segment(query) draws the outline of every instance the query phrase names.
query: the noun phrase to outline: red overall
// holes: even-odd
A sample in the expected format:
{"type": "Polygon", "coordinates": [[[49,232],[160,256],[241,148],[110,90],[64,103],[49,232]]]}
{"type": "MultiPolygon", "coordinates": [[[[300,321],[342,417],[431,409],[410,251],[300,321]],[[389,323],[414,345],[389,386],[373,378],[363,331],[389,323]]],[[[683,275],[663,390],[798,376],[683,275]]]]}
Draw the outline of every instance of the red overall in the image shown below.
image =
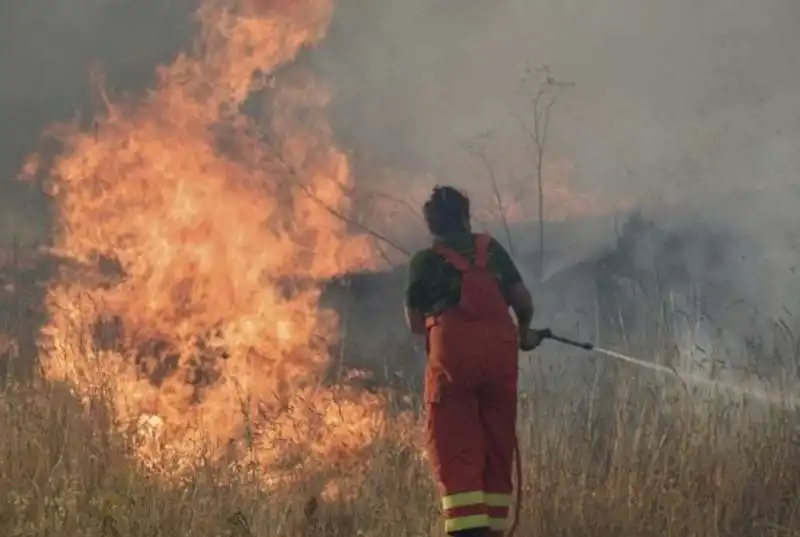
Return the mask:
{"type": "Polygon", "coordinates": [[[511,501],[513,460],[517,405],[517,330],[495,276],[487,268],[488,235],[477,235],[474,264],[437,241],[432,249],[461,272],[461,297],[459,305],[427,320],[428,358],[425,387],[427,407],[427,443],[441,491],[446,531],[450,533],[477,528],[490,528],[495,536],[505,531],[511,501]]]}

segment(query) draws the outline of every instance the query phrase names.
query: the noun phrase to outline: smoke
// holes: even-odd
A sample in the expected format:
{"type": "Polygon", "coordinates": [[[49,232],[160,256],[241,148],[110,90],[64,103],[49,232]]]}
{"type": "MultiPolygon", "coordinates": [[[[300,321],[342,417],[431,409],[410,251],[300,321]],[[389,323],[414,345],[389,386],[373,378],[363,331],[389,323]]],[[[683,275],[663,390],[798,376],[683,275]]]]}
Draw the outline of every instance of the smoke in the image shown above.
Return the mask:
{"type": "MultiPolygon", "coordinates": [[[[724,241],[725,262],[714,268],[713,279],[728,281],[750,300],[773,312],[796,306],[788,303],[797,253],[797,172],[800,167],[800,65],[798,61],[800,8],[795,0],[732,0],[637,2],[632,0],[556,1],[409,0],[402,2],[338,1],[328,39],[303,58],[331,85],[333,129],[342,146],[353,152],[359,184],[376,187],[404,200],[438,180],[466,187],[478,201],[493,204],[487,173],[463,145],[489,129],[494,132],[489,154],[506,197],[533,185],[531,142],[520,128],[520,120],[530,120],[530,96],[520,82],[525,68],[547,65],[558,79],[574,83],[554,108],[547,149],[549,157],[569,161],[568,172],[551,171],[544,181],[556,181],[566,174],[575,191],[609,205],[623,198],[645,208],[665,229],[693,234],[685,219],[734,235],[724,241]],[[371,174],[376,168],[406,170],[401,176],[371,174]]],[[[170,60],[192,37],[194,1],[73,0],[45,9],[40,1],[10,0],[0,8],[0,69],[4,82],[0,90],[0,111],[6,120],[0,127],[0,179],[2,215],[19,234],[41,220],[44,208],[30,191],[12,180],[46,126],[88,108],[93,98],[87,68],[101,63],[112,91],[141,91],[151,83],[155,65],[170,60]],[[33,200],[31,208],[18,202],[22,198],[33,200]]],[[[613,234],[574,230],[568,261],[553,259],[552,272],[615,244],[613,234]]],[[[681,261],[700,266],[698,252],[683,249],[681,261]]],[[[519,251],[536,248],[527,235],[516,240],[519,251]]],[[[406,226],[395,226],[393,236],[403,236],[406,226]]],[[[424,239],[421,228],[414,227],[414,237],[424,239]]]]}
{"type": "Polygon", "coordinates": [[[800,83],[800,68],[794,54],[800,41],[795,30],[800,10],[792,0],[769,0],[763,3],[721,0],[698,3],[685,0],[670,3],[617,0],[554,2],[446,2],[419,0],[400,4],[341,2],[330,40],[315,55],[315,64],[330,77],[337,89],[340,123],[337,130],[358,153],[422,171],[435,171],[439,179],[469,186],[480,181],[469,170],[469,159],[460,143],[491,128],[504,143],[496,159],[523,179],[528,141],[518,130],[516,116],[531,112],[519,80],[526,67],[550,66],[557,78],[576,83],[554,112],[551,139],[552,153],[567,156],[573,165],[573,179],[595,194],[634,195],[637,200],[660,198],[699,189],[712,191],[747,186],[771,187],[794,183],[800,127],[796,119],[800,106],[794,96],[800,83]]]}
{"type": "MultiPolygon", "coordinates": [[[[530,180],[530,141],[519,131],[517,117],[531,113],[520,79],[525,67],[549,65],[558,78],[576,83],[555,109],[550,142],[550,153],[568,158],[572,165],[571,180],[598,197],[633,196],[637,201],[692,196],[694,190],[718,192],[740,186],[770,189],[797,183],[800,105],[794,97],[800,84],[800,65],[794,55],[800,40],[795,30],[800,10],[792,0],[768,0],[756,4],[742,0],[651,2],[615,0],[561,2],[420,0],[397,3],[339,0],[329,38],[307,59],[334,87],[335,132],[360,160],[425,173],[485,193],[486,178],[464,149],[463,142],[493,128],[498,141],[493,147],[501,179],[530,180]]],[[[0,59],[4,82],[0,95],[4,121],[0,176],[11,177],[46,125],[69,117],[89,104],[88,67],[101,63],[113,90],[140,90],[151,82],[155,65],[169,60],[191,37],[193,0],[171,2],[116,0],[76,0],[43,10],[35,1],[4,1],[0,30],[4,44],[0,59]]]]}
{"type": "MultiPolygon", "coordinates": [[[[526,67],[548,66],[557,79],[575,83],[560,96],[553,112],[546,155],[569,161],[568,178],[574,190],[610,207],[622,199],[642,208],[664,233],[662,239],[681,237],[688,245],[677,252],[656,244],[662,271],[683,266],[693,279],[717,290],[716,303],[747,301],[750,311],[738,314],[737,325],[747,325],[752,314],[776,317],[798,312],[796,277],[800,155],[800,65],[794,52],[800,48],[800,7],[793,0],[769,0],[757,3],[738,0],[643,2],[624,0],[530,2],[525,0],[444,2],[419,0],[399,3],[341,2],[329,40],[309,59],[334,87],[335,132],[360,160],[412,170],[412,177],[379,185],[401,195],[422,191],[434,180],[465,186],[479,202],[493,203],[488,174],[464,147],[464,142],[492,130],[491,158],[496,177],[507,197],[533,185],[533,158],[530,140],[519,126],[532,114],[530,95],[520,82],[526,67]],[[707,263],[708,250],[719,250],[717,262],[707,263]]],[[[614,235],[574,226],[568,239],[580,245],[550,263],[550,273],[616,245],[614,235]]],[[[534,233],[517,239],[518,258],[526,265],[525,252],[536,249],[534,233]]],[[[640,251],[646,265],[654,269],[655,257],[640,251]]],[[[565,178],[551,170],[544,181],[557,182],[565,178]]],[[[377,184],[376,177],[362,173],[361,183],[377,184]]],[[[562,199],[546,199],[551,214],[562,199]]]]}
{"type": "Polygon", "coordinates": [[[112,92],[142,92],[154,81],[156,65],[166,63],[191,39],[194,23],[192,13],[196,5],[195,0],[160,1],[156,0],[74,0],[52,3],[39,0],[6,0],[0,7],[0,72],[3,82],[0,86],[0,116],[5,119],[0,126],[0,220],[3,231],[0,235],[0,247],[9,245],[14,238],[26,243],[44,240],[48,227],[45,201],[36,188],[15,180],[27,156],[40,148],[42,132],[49,126],[78,116],[86,120],[91,119],[90,107],[101,104],[90,77],[90,70],[99,66],[104,73],[106,86],[112,92]]]}

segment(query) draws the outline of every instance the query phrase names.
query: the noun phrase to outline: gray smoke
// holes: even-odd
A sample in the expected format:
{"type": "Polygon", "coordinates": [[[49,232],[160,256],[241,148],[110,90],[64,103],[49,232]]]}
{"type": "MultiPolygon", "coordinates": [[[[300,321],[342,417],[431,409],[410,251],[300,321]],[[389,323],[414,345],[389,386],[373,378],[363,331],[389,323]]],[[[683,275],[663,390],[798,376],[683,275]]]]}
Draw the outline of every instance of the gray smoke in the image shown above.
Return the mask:
{"type": "Polygon", "coordinates": [[[35,188],[15,181],[21,165],[29,154],[40,149],[42,132],[50,125],[77,117],[90,118],[92,105],[99,102],[90,82],[90,68],[100,65],[106,76],[109,89],[114,92],[141,92],[153,81],[155,65],[169,61],[192,37],[192,11],[196,0],[161,1],[157,0],[74,0],[51,2],[40,0],[4,0],[0,5],[0,101],[0,200],[0,247],[6,247],[16,238],[26,243],[42,241],[48,227],[45,200],[35,188]]]}
{"type": "Polygon", "coordinates": [[[385,160],[436,172],[441,180],[468,185],[467,160],[460,142],[487,129],[496,129],[505,143],[499,158],[520,161],[528,141],[518,133],[515,116],[529,111],[519,80],[526,66],[550,66],[556,77],[576,83],[557,109],[552,130],[552,150],[565,155],[575,164],[575,178],[584,188],[598,194],[635,194],[641,201],[696,188],[719,190],[756,184],[765,188],[796,183],[799,103],[795,97],[800,81],[800,66],[795,55],[800,39],[795,31],[800,9],[793,0],[769,0],[757,3],[740,0],[641,2],[626,0],[528,2],[524,0],[444,2],[421,0],[388,5],[360,2],[343,2],[329,42],[315,55],[315,63],[333,81],[342,110],[338,131],[360,153],[385,156],[385,160]]]}
{"type": "MultiPolygon", "coordinates": [[[[335,131],[360,159],[435,174],[436,180],[466,187],[477,199],[489,199],[488,175],[477,167],[462,144],[490,129],[495,132],[491,152],[501,181],[511,192],[521,182],[531,185],[531,143],[519,127],[519,117],[530,117],[529,95],[519,81],[527,67],[549,66],[555,77],[576,84],[562,94],[553,114],[548,151],[573,163],[571,177],[579,191],[610,203],[621,197],[634,201],[667,237],[701,238],[672,254],[658,244],[660,270],[679,266],[700,284],[720,290],[716,303],[744,301],[763,318],[800,313],[796,275],[800,192],[800,63],[795,52],[800,49],[800,4],[792,0],[710,0],[700,3],[687,0],[668,2],[622,0],[529,2],[524,0],[440,2],[423,0],[397,3],[342,2],[330,39],[310,60],[335,87],[335,131]],[[719,250],[716,263],[707,263],[708,248],[719,250]]],[[[576,246],[549,258],[549,275],[615,246],[613,230],[588,224],[558,238],[576,246]]],[[[656,260],[639,245],[637,263],[652,268],[656,260]]],[[[517,249],[535,248],[535,235],[518,236],[517,249]]],[[[381,185],[402,194],[414,185],[409,182],[381,185]]]]}

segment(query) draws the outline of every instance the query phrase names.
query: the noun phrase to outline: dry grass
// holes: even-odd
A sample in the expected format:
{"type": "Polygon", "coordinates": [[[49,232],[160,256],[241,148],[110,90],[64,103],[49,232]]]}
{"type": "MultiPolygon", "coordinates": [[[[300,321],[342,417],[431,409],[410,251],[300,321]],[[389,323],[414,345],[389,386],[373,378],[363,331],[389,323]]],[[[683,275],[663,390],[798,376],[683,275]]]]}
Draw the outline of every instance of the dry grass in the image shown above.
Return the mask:
{"type": "MultiPolygon", "coordinates": [[[[222,461],[199,453],[192,470],[179,478],[167,478],[161,471],[170,461],[136,459],[134,451],[141,438],[119,432],[109,400],[99,391],[88,406],[78,403],[68,387],[28,375],[21,381],[9,380],[0,392],[0,536],[208,536],[319,537],[441,535],[436,500],[426,467],[403,427],[386,427],[386,434],[358,453],[364,471],[337,496],[319,495],[326,485],[352,475],[352,467],[297,469],[290,484],[263,486],[264,469],[243,459],[222,461]]],[[[613,387],[566,389],[541,380],[521,402],[520,441],[525,482],[519,536],[716,537],[800,536],[800,448],[795,437],[800,418],[794,411],[755,409],[718,398],[702,401],[674,384],[634,384],[623,365],[611,377],[623,379],[613,387]]],[[[15,363],[20,359],[19,346],[5,345],[0,360],[15,363]]],[[[26,322],[7,325],[18,331],[26,322]]]]}
{"type": "MultiPolygon", "coordinates": [[[[66,386],[38,383],[7,386],[0,400],[0,527],[7,536],[204,535],[270,536],[437,535],[435,500],[425,468],[399,436],[381,439],[362,453],[368,472],[341,501],[309,503],[320,483],[312,474],[285,490],[267,490],[259,485],[259,469],[243,465],[223,465],[201,462],[180,482],[163,479],[132,458],[132,440],[117,433],[102,396],[88,409],[77,403],[66,386]]],[[[529,398],[523,400],[520,436],[524,463],[525,495],[519,535],[607,536],[800,536],[800,448],[793,442],[791,416],[774,414],[768,421],[748,422],[744,413],[718,410],[713,418],[672,402],[669,416],[659,408],[668,402],[656,394],[635,396],[622,387],[612,413],[587,415],[584,402],[563,406],[529,398]]],[[[333,469],[324,478],[336,477],[333,469]]]]}

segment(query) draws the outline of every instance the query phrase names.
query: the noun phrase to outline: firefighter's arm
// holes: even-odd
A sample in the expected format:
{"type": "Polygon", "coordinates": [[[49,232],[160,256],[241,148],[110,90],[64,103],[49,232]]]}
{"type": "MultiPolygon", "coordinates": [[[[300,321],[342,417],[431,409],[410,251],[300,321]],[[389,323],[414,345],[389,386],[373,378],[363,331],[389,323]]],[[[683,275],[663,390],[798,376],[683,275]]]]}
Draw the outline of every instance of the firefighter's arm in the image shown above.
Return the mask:
{"type": "Polygon", "coordinates": [[[426,331],[425,318],[421,313],[406,306],[405,311],[406,321],[409,328],[412,333],[418,335],[425,335],[426,331]]]}
{"type": "Polygon", "coordinates": [[[512,305],[518,320],[519,347],[523,352],[531,351],[538,347],[545,338],[549,337],[549,330],[536,330],[529,328],[534,316],[534,307],[532,301],[531,293],[523,283],[519,282],[513,286],[510,292],[511,295],[512,305]]]}
{"type": "Polygon", "coordinates": [[[421,279],[423,275],[422,260],[422,255],[418,254],[412,258],[409,264],[408,274],[405,292],[404,308],[407,325],[412,333],[418,335],[426,335],[425,318],[421,310],[420,303],[420,299],[421,279]]]}
{"type": "Polygon", "coordinates": [[[493,239],[491,245],[497,266],[499,270],[505,294],[508,302],[516,315],[521,344],[527,346],[525,343],[530,325],[534,316],[534,307],[531,293],[525,284],[519,271],[507,250],[497,241],[493,239]]]}
{"type": "Polygon", "coordinates": [[[521,281],[509,286],[509,296],[510,304],[515,313],[518,323],[519,334],[526,333],[529,328],[534,316],[534,308],[531,294],[526,285],[521,281]]]}

